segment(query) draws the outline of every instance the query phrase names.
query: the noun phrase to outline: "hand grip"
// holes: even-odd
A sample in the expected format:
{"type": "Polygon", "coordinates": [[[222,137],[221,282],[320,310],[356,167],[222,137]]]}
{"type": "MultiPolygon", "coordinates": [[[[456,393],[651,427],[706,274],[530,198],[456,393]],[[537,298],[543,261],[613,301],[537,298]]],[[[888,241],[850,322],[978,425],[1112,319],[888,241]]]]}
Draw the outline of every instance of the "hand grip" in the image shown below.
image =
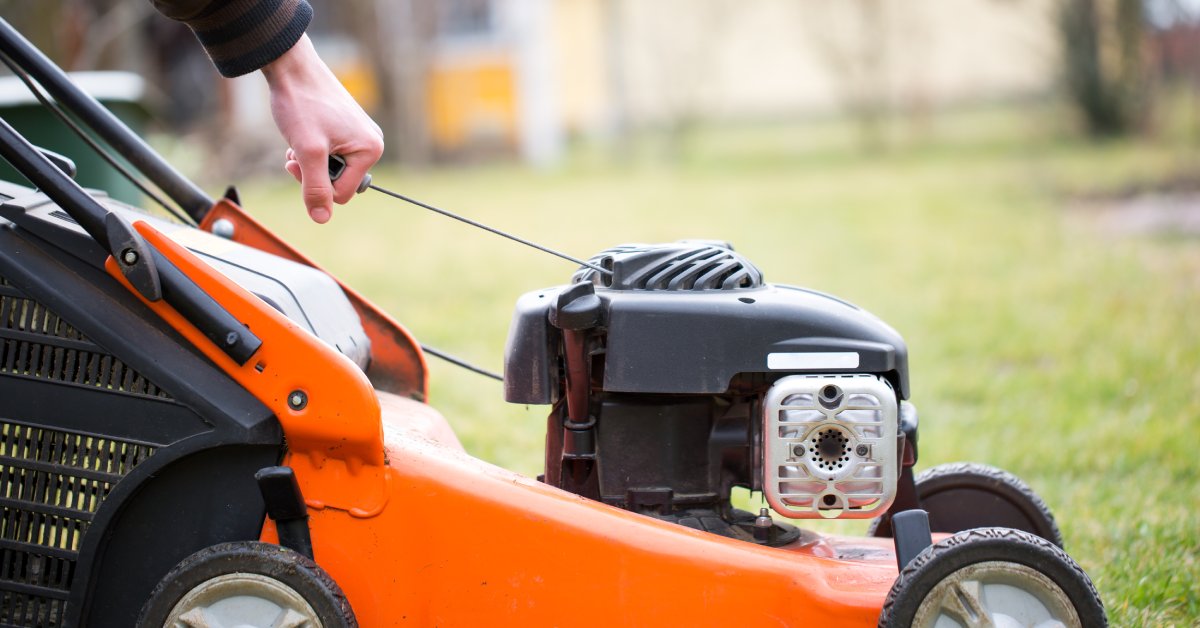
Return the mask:
{"type": "MultiPolygon", "coordinates": [[[[331,181],[337,181],[345,171],[346,165],[345,160],[339,155],[330,155],[328,162],[328,170],[331,181]]],[[[362,193],[371,185],[372,177],[370,173],[366,173],[356,189],[356,193],[362,193]]]]}

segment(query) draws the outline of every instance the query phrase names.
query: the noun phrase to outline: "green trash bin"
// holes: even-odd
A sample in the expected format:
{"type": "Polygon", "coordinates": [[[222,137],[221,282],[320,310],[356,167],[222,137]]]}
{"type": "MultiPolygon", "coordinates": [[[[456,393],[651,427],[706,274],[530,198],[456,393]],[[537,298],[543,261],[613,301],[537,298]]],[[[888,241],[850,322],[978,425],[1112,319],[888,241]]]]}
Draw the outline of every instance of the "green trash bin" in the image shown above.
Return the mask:
{"type": "MultiPolygon", "coordinates": [[[[142,206],[144,200],[141,192],[94,152],[50,111],[40,104],[23,83],[15,76],[0,77],[0,116],[33,144],[71,158],[77,166],[76,181],[84,187],[104,190],[112,197],[136,206],[142,206]]],[[[127,72],[78,72],[67,75],[85,92],[96,98],[136,133],[142,133],[149,113],[141,103],[144,92],[144,82],[140,76],[127,72]]],[[[0,179],[22,182],[26,181],[8,163],[0,158],[0,179]]],[[[107,146],[95,134],[88,133],[103,146],[107,146]]]]}

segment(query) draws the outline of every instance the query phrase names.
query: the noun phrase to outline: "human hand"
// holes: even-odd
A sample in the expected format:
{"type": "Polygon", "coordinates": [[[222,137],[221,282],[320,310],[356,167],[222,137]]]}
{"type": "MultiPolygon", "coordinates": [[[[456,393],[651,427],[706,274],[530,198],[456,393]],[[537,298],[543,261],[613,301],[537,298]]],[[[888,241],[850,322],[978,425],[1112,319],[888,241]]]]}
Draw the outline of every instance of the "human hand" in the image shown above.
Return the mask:
{"type": "Polygon", "coordinates": [[[288,146],[285,169],[301,183],[303,199],[312,221],[326,223],[332,217],[332,201],[343,205],[354,196],[358,183],[381,156],[383,149],[382,132],[350,95],[318,56],[306,34],[286,53],[262,69],[270,88],[272,116],[288,146]],[[335,182],[331,182],[328,173],[328,157],[335,154],[346,161],[345,173],[335,182]]]}

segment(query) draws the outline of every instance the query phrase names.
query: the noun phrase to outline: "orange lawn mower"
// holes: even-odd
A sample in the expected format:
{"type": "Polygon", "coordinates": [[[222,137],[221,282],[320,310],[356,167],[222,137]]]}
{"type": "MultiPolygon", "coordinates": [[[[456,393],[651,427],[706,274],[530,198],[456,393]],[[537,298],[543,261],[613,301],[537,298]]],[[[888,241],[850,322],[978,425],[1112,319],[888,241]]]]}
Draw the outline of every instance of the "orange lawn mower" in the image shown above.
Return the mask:
{"type": "Polygon", "coordinates": [[[216,202],[178,173],[2,20],[0,57],[70,127],[87,126],[165,194],[143,190],[178,217],[160,218],[75,184],[71,160],[34,147],[6,122],[0,124],[0,153],[31,183],[0,183],[0,626],[210,627],[762,625],[795,626],[1103,626],[1107,617],[1090,579],[1066,553],[1054,519],[1041,499],[1010,473],[974,464],[941,465],[916,476],[918,417],[910,398],[906,346],[899,335],[876,317],[837,298],[805,289],[766,283],[757,267],[725,243],[701,241],[615,247],[582,261],[569,283],[520,296],[506,347],[503,383],[507,402],[548,405],[544,475],[531,479],[468,456],[443,418],[427,404],[426,352],[404,328],[244,213],[232,191],[216,202]],[[819,535],[788,521],[839,517],[875,520],[866,538],[819,535]],[[730,504],[734,487],[762,493],[771,507],[748,513],[730,504]]]}

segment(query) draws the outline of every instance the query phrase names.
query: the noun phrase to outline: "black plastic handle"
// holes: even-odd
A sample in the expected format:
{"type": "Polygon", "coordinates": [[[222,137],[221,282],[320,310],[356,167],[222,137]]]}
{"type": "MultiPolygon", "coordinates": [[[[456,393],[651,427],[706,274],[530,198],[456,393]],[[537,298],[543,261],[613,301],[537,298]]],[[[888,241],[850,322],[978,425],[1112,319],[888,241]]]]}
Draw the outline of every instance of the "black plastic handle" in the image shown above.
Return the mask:
{"type": "MultiPolygon", "coordinates": [[[[346,167],[346,162],[340,155],[329,155],[328,170],[331,181],[336,181],[344,174],[346,167]]],[[[356,193],[361,193],[368,189],[372,181],[372,174],[366,173],[356,189],[356,193]]]]}

